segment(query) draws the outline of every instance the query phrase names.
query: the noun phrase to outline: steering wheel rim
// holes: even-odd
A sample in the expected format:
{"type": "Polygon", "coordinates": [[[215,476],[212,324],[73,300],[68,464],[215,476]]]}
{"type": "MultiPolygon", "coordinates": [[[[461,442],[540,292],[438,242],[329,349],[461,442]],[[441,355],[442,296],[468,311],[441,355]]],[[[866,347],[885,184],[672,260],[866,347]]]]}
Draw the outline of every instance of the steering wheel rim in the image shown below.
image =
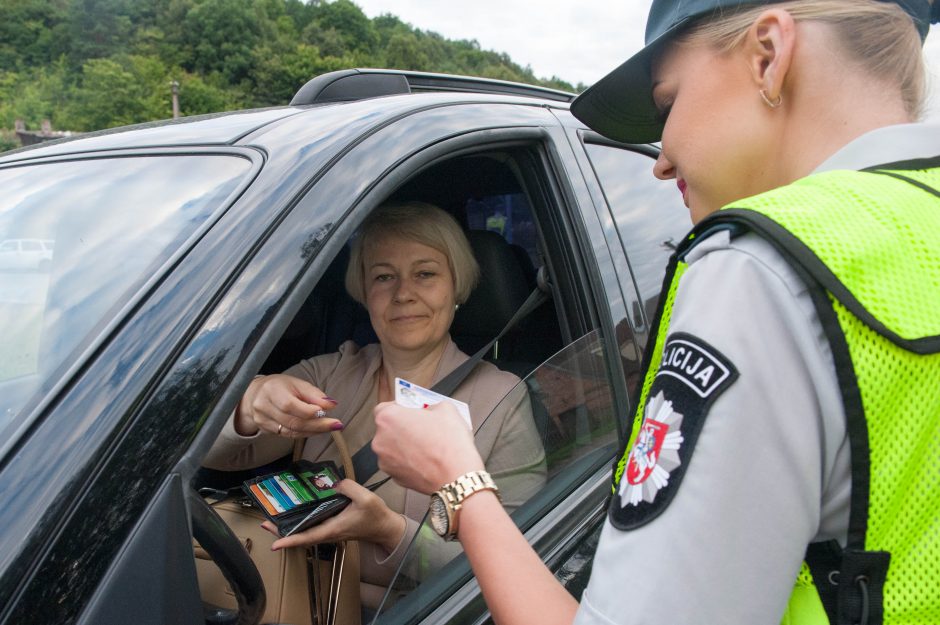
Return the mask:
{"type": "Polygon", "coordinates": [[[215,510],[201,497],[201,496],[188,489],[193,536],[211,558],[233,590],[239,609],[230,625],[256,625],[263,615],[266,603],[266,595],[262,578],[250,556],[237,538],[215,510]]]}

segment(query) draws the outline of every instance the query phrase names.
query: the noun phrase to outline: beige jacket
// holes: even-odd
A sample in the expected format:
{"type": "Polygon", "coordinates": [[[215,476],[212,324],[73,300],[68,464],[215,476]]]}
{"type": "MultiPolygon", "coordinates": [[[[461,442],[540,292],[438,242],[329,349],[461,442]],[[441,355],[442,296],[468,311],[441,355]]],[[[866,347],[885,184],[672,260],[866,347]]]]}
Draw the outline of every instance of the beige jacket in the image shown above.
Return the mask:
{"type": "MultiPolygon", "coordinates": [[[[515,375],[498,369],[490,363],[480,362],[452,395],[469,405],[477,446],[487,468],[499,486],[504,506],[511,511],[544,486],[546,472],[544,451],[533,419],[526,388],[515,375]]],[[[378,373],[381,363],[381,348],[376,343],[361,348],[349,340],[337,352],[308,359],[288,369],[285,373],[309,381],[338,402],[329,415],[345,423],[344,432],[351,454],[370,441],[375,433],[373,409],[377,402],[378,373]]],[[[391,509],[404,515],[408,529],[392,554],[370,543],[361,543],[362,604],[376,608],[416,534],[428,507],[428,497],[389,481],[376,491],[391,509]]],[[[231,417],[203,462],[206,467],[221,470],[234,470],[260,466],[286,456],[292,449],[291,439],[261,433],[247,438],[236,434],[231,417]]],[[[436,570],[460,551],[459,544],[444,542],[431,532],[424,531],[418,536],[404,573],[415,581],[436,570]]],[[[302,456],[310,461],[339,459],[328,435],[308,438],[302,456]]],[[[446,347],[434,379],[435,384],[468,358],[452,341],[446,347]]],[[[370,483],[386,476],[382,471],[373,476],[358,476],[370,483]]]]}

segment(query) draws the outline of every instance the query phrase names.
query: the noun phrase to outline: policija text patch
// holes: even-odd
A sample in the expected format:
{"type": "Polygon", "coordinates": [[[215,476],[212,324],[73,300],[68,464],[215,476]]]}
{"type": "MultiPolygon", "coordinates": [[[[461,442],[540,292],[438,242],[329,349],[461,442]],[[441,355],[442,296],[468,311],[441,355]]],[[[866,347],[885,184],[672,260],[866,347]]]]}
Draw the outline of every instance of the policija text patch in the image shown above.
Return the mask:
{"type": "Polygon", "coordinates": [[[698,437],[711,404],[738,377],[738,372],[729,360],[703,340],[685,333],[674,333],[667,337],[659,366],[648,396],[641,426],[631,449],[627,452],[624,470],[610,505],[610,520],[615,527],[626,530],[644,525],[660,514],[674,497],[691,458],[698,437]]]}

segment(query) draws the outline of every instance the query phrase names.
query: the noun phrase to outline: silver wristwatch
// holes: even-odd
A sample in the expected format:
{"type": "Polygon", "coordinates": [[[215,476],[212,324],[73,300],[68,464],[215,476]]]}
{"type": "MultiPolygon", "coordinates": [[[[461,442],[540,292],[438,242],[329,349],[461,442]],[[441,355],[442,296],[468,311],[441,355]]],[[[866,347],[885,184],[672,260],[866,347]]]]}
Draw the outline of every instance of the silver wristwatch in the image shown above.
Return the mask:
{"type": "Polygon", "coordinates": [[[458,525],[458,514],[461,508],[463,501],[473,494],[485,490],[492,490],[499,497],[498,488],[490,475],[485,471],[473,471],[460,476],[452,482],[444,485],[441,489],[431,495],[429,509],[430,523],[435,532],[447,540],[453,540],[457,537],[458,525]]]}

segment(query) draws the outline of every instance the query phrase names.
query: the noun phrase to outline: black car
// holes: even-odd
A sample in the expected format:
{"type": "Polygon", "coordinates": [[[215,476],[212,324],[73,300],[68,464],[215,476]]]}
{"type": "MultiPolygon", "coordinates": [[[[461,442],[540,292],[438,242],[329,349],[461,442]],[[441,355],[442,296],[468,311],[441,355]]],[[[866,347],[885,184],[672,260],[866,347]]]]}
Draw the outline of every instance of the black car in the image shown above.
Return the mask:
{"type": "MultiPolygon", "coordinates": [[[[0,155],[0,240],[28,238],[55,241],[51,265],[43,271],[0,271],[0,623],[205,623],[193,561],[192,537],[202,520],[201,461],[253,375],[283,370],[303,358],[331,351],[348,338],[368,340],[368,317],[344,292],[341,279],[349,240],[368,212],[387,199],[428,201],[450,211],[467,230],[480,261],[484,279],[455,319],[451,335],[467,354],[495,337],[531,292],[540,289],[548,300],[510,329],[486,358],[525,379],[548,458],[548,485],[512,515],[539,554],[576,596],[585,585],[610,486],[611,463],[625,441],[634,410],[631,399],[667,259],[691,224],[677,190],[651,175],[656,146],[615,144],[586,129],[567,110],[572,94],[498,81],[395,71],[349,70],[317,77],[302,88],[289,106],[182,119],[96,133],[0,155]]],[[[377,623],[484,623],[489,615],[463,556],[417,579],[401,577],[377,623]]]]}

